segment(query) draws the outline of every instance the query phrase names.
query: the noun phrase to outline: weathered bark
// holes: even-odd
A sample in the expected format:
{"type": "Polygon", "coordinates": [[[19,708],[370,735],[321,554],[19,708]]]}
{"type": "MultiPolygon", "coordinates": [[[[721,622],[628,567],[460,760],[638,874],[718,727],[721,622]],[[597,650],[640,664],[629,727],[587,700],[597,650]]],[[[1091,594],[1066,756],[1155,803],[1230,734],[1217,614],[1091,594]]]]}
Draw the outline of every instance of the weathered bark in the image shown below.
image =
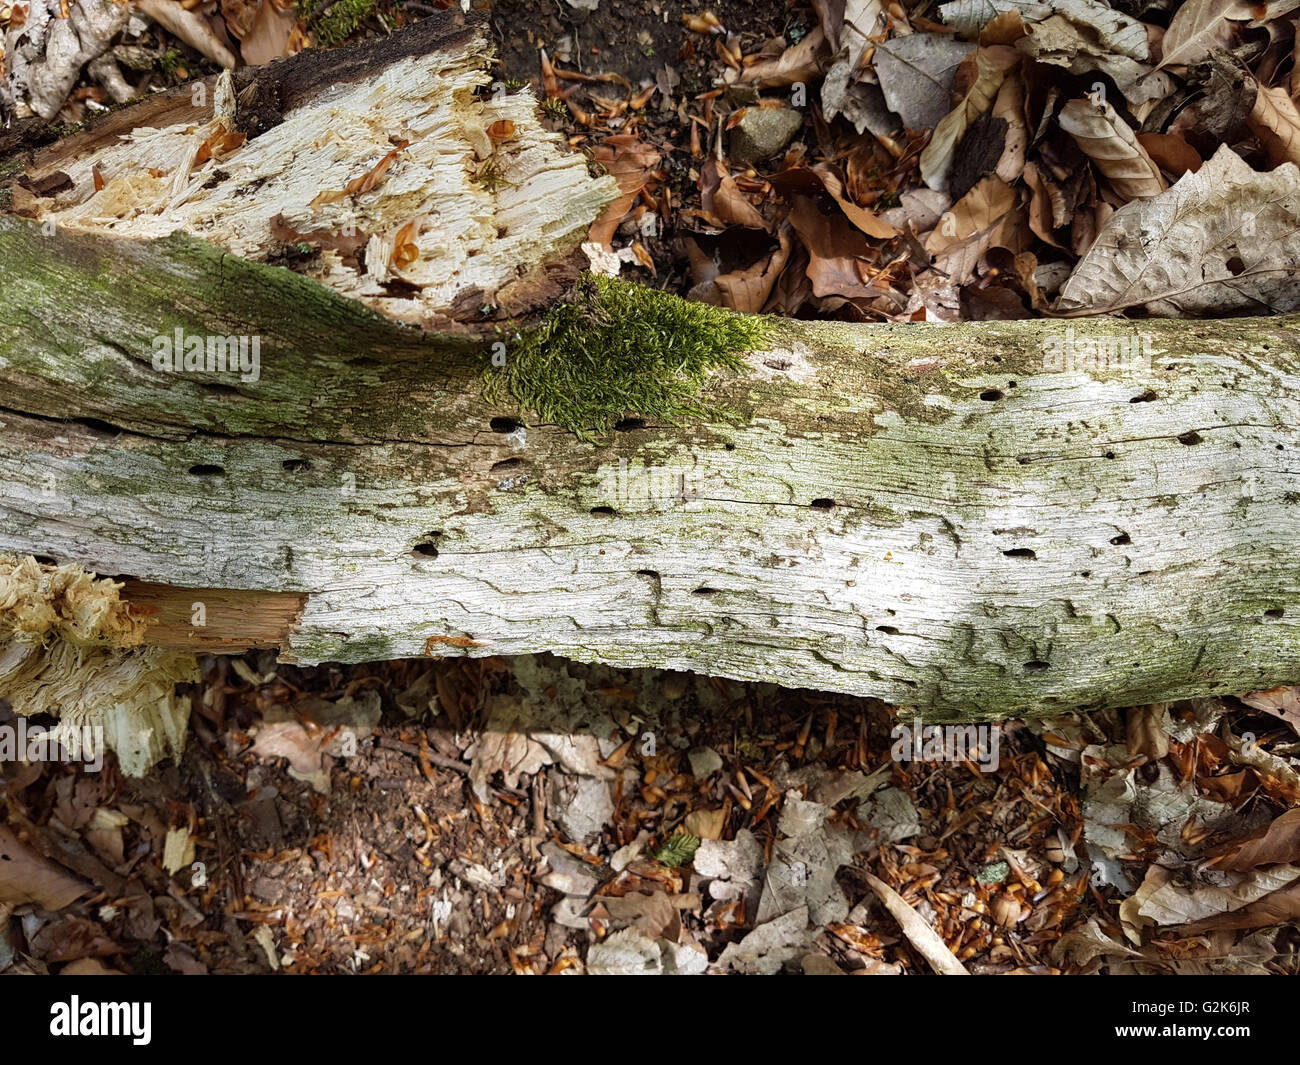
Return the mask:
{"type": "MultiPolygon", "coordinates": [[[[878,697],[947,717],[986,717],[1254,690],[1300,675],[1297,436],[1300,413],[1300,320],[1019,322],[954,327],[780,322],[741,351],[742,369],[715,372],[704,395],[716,412],[670,424],[635,411],[594,441],[482,396],[497,333],[415,331],[303,275],[238,257],[188,235],[142,240],[0,217],[0,422],[0,550],[48,556],[130,579],[125,598],[159,609],[162,621],[145,640],[173,650],[279,646],[284,659],[305,662],[542,652],[631,666],[665,666],[878,697]],[[152,340],[174,330],[261,337],[261,377],[154,371],[152,340]],[[1092,342],[1147,340],[1152,359],[1069,368],[1052,361],[1068,340],[1077,356],[1092,342]],[[193,603],[209,604],[205,627],[192,624],[193,603]]],[[[645,294],[647,319],[679,322],[675,298],[645,294]]],[[[646,365],[684,339],[666,325],[646,365]]],[[[585,211],[589,217],[607,196],[578,189],[585,211]]],[[[503,333],[507,361],[522,341],[503,333]]]]}

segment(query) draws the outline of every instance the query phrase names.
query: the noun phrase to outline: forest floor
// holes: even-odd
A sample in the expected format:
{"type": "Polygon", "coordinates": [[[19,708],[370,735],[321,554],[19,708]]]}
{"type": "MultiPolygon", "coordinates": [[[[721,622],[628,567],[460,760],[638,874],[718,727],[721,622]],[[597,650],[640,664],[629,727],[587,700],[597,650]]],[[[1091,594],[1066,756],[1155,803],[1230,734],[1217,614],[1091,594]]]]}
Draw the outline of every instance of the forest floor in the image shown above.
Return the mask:
{"type": "MultiPolygon", "coordinates": [[[[911,760],[895,732],[912,714],[877,702],[661,671],[622,671],[539,658],[427,661],[303,670],[257,654],[206,661],[184,758],[141,781],[46,762],[1,764],[0,971],[473,972],[688,971],[910,973],[956,964],[974,972],[1295,972],[1300,910],[1300,696],[1295,689],[1001,725],[976,759],[911,760]],[[941,937],[941,951],[915,925],[916,916],[941,937]]],[[[1121,307],[1099,281],[1129,269],[1113,219],[1134,204],[1151,211],[1144,234],[1163,234],[1175,199],[1205,230],[1267,189],[1191,180],[1230,154],[1262,178],[1300,185],[1295,27],[1282,0],[1178,28],[1178,15],[1210,4],[1114,4],[1145,22],[1087,25],[1057,13],[1031,27],[1002,16],[956,39],[933,3],[605,0],[589,5],[499,0],[492,8],[504,89],[535,91],[553,129],[618,179],[628,199],[593,227],[593,238],[623,253],[625,275],[736,310],[869,321],[1016,318],[1056,309],[1171,313],[1159,288],[1133,286],[1121,307]]],[[[1252,212],[1252,240],[1158,270],[1187,315],[1294,310],[1283,292],[1250,285],[1286,248],[1252,212]]],[[[289,18],[281,52],[390,32],[433,7],[339,0],[289,18]]],[[[216,69],[194,47],[142,22],[116,58],[143,61],[140,92],[216,69]]],[[[196,5],[220,36],[244,24],[243,51],[274,46],[275,20],[249,21],[259,2],[196,5]]],[[[84,80],[59,117],[76,122],[104,101],[104,89],[84,80]]]]}
{"type": "Polygon", "coordinates": [[[77,898],[57,909],[13,905],[0,930],[0,972],[440,972],[683,971],[908,973],[929,971],[923,938],[889,914],[869,879],[877,876],[940,934],[953,959],[972,972],[1297,972],[1294,880],[1300,836],[1300,743],[1278,718],[1227,699],[1006,724],[966,761],[912,760],[937,752],[899,739],[907,714],[868,700],[654,670],[623,671],[548,658],[462,659],[300,670],[264,654],[208,659],[183,760],[139,780],[50,763],[6,764],[0,783],[10,835],[0,849],[41,891],[70,885],[77,898]]]}

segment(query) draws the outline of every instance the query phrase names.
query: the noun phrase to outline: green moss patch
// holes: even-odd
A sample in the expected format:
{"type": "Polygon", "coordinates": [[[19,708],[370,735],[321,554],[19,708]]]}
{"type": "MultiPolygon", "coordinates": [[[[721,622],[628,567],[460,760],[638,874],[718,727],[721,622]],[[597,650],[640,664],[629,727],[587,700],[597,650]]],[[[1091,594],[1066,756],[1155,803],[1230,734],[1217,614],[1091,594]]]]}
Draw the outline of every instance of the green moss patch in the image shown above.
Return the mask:
{"type": "Polygon", "coordinates": [[[740,353],[760,347],[772,328],[762,317],[741,315],[616,280],[588,275],[579,283],[571,300],[552,309],[541,324],[506,343],[505,366],[488,370],[486,399],[499,404],[512,397],[522,408],[587,440],[609,431],[619,419],[631,415],[675,424],[687,419],[726,420],[729,412],[701,396],[712,374],[722,369],[739,373],[747,368],[740,353]]]}
{"type": "Polygon", "coordinates": [[[360,24],[376,7],[378,0],[337,0],[314,25],[320,43],[330,48],[347,40],[356,32],[360,24]]]}

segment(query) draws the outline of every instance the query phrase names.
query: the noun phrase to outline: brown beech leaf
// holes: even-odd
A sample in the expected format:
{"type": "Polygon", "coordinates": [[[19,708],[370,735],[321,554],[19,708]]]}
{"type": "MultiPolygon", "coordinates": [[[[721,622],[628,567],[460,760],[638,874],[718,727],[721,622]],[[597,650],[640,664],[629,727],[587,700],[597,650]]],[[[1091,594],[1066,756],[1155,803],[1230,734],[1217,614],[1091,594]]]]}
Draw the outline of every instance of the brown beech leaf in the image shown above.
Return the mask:
{"type": "Polygon", "coordinates": [[[866,208],[861,207],[848,198],[841,180],[836,170],[828,164],[820,163],[810,167],[800,165],[780,172],[770,179],[774,188],[788,200],[797,195],[813,196],[822,191],[832,198],[856,228],[868,236],[878,239],[891,239],[899,235],[898,229],[866,208]]]}
{"type": "Polygon", "coordinates": [[[53,911],[63,908],[88,891],[89,887],[25,846],[10,829],[0,826],[0,905],[14,905],[36,903],[45,909],[53,911]]]}
{"type": "Polygon", "coordinates": [[[616,134],[605,139],[593,149],[593,158],[616,180],[621,193],[592,224],[589,231],[589,239],[608,249],[620,223],[658,168],[661,158],[660,153],[650,145],[631,134],[616,134]]]}
{"type": "Polygon", "coordinates": [[[1004,181],[1013,184],[1025,169],[1028,134],[1024,119],[1025,92],[1022,78],[1017,74],[1007,78],[1000,88],[992,110],[993,117],[1001,119],[1007,123],[1002,153],[993,172],[1004,181]]]}
{"type": "Polygon", "coordinates": [[[1176,180],[1186,173],[1198,171],[1203,161],[1201,157],[1182,135],[1174,133],[1138,133],[1138,140],[1149,155],[1162,171],[1176,180]]]}
{"type": "Polygon", "coordinates": [[[837,174],[827,163],[813,165],[811,171],[819,177],[825,190],[842,210],[847,218],[862,232],[867,236],[879,239],[892,239],[898,235],[898,229],[881,219],[872,212],[855,204],[846,197],[843,186],[837,174]]]}
{"type": "Polygon", "coordinates": [[[1284,686],[1239,696],[1240,701],[1247,705],[1275,716],[1286,722],[1296,733],[1300,735],[1300,688],[1284,686]]]}
{"type": "Polygon", "coordinates": [[[824,31],[818,26],[806,35],[798,44],[784,50],[778,57],[760,57],[741,72],[739,82],[761,88],[768,88],[788,86],[797,83],[811,83],[819,77],[822,65],[829,54],[824,31]]]}
{"type": "Polygon", "coordinates": [[[1026,163],[1023,173],[1024,180],[1031,194],[1028,210],[1028,221],[1031,231],[1041,239],[1055,247],[1064,250],[1064,246],[1056,237],[1053,231],[1057,226],[1058,205],[1063,209],[1063,195],[1058,187],[1041,173],[1035,163],[1026,163]]]}
{"type": "Polygon", "coordinates": [[[1114,190],[1125,202],[1158,196],[1166,187],[1159,168],[1147,153],[1133,131],[1108,102],[1101,99],[1076,99],[1068,102],[1060,113],[1059,123],[1105,176],[1114,190]]]}
{"type": "Polygon", "coordinates": [[[1250,127],[1260,141],[1270,160],[1276,166],[1289,161],[1300,166],[1300,111],[1282,87],[1268,88],[1259,85],[1254,106],[1248,118],[1250,127]]]}
{"type": "Polygon", "coordinates": [[[1238,909],[1213,916],[1186,926],[1186,931],[1192,934],[1219,929],[1251,929],[1271,927],[1284,924],[1300,919],[1300,880],[1294,880],[1288,885],[1238,909]]]}
{"type": "Polygon", "coordinates": [[[818,210],[812,199],[806,196],[793,196],[790,221],[810,257],[806,273],[816,297],[840,296],[847,298],[880,296],[882,290],[871,284],[869,271],[873,258],[873,248],[862,234],[838,219],[830,218],[818,210]]]}
{"type": "Polygon", "coordinates": [[[200,166],[212,158],[218,158],[241,147],[246,142],[246,134],[239,132],[233,132],[220,127],[198,147],[192,166],[200,166]]]}
{"type": "Polygon", "coordinates": [[[786,265],[792,242],[788,227],[783,226],[778,235],[780,247],[747,269],[718,275],[714,279],[724,306],[734,311],[746,313],[760,313],[766,303],[778,278],[786,265]]]}
{"type": "Polygon", "coordinates": [[[100,925],[84,917],[68,915],[46,924],[31,937],[32,952],[48,962],[70,961],[95,956],[103,956],[122,953],[121,949],[105,933],[100,925]]]}
{"type": "Polygon", "coordinates": [[[1235,842],[1223,849],[1222,853],[1210,859],[1209,864],[1223,870],[1243,872],[1265,865],[1278,864],[1293,864],[1300,860],[1300,808],[1288,810],[1274,820],[1261,832],[1246,840],[1235,842]]]}
{"type": "Polygon", "coordinates": [[[337,251],[343,259],[356,261],[359,249],[365,246],[369,239],[369,234],[354,228],[350,235],[325,231],[303,232],[293,229],[282,212],[271,219],[270,225],[273,238],[283,244],[306,243],[316,248],[337,251]]]}
{"type": "Polygon", "coordinates": [[[984,46],[997,45],[1012,45],[1029,32],[1025,25],[1020,9],[1011,8],[998,15],[985,24],[979,33],[979,44],[984,46]]]}
{"type": "Polygon", "coordinates": [[[1168,713],[1165,703],[1129,708],[1126,717],[1126,735],[1128,754],[1133,755],[1143,755],[1153,761],[1165,757],[1169,752],[1170,737],[1162,725],[1168,713]]]}
{"type": "Polygon", "coordinates": [[[989,175],[976,184],[962,199],[958,200],[926,241],[926,250],[935,257],[934,268],[948,277],[952,283],[960,285],[968,280],[989,248],[996,246],[1011,247],[1016,226],[1013,214],[1017,200],[1016,192],[1010,185],[994,175],[989,175]]]}
{"type": "Polygon", "coordinates": [[[701,200],[703,211],[719,225],[738,225],[746,228],[769,229],[769,224],[741,191],[723,166],[711,158],[704,165],[701,171],[701,200]]]}
{"type": "Polygon", "coordinates": [[[240,51],[245,63],[251,66],[259,66],[291,54],[296,50],[290,43],[297,19],[292,0],[221,0],[221,10],[230,33],[240,41],[240,51]]]}

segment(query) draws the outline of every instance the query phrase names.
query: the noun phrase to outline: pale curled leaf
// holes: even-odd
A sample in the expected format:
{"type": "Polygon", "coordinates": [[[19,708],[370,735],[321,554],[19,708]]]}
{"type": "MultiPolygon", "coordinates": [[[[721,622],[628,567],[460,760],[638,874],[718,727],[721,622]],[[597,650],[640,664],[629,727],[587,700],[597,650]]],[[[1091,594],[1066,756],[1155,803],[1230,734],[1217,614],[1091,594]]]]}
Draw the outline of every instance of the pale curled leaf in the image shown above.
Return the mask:
{"type": "Polygon", "coordinates": [[[1162,40],[1162,59],[1156,69],[1172,65],[1184,65],[1200,61],[1218,46],[1230,28],[1230,21],[1252,18],[1249,0],[1186,0],[1176,12],[1162,40]]]}
{"type": "Polygon", "coordinates": [[[1238,312],[1279,313],[1300,309],[1300,169],[1288,163],[1268,173],[1256,173],[1226,145],[1195,173],[1188,173],[1159,196],[1126,204],[1110,218],[1065,285],[1055,310],[1066,313],[1107,313],[1141,305],[1158,316],[1177,317],[1238,312]]]}
{"type": "Polygon", "coordinates": [[[1106,42],[1108,50],[1142,62],[1148,58],[1149,52],[1146,30],[1141,22],[1096,0],[955,0],[940,7],[940,13],[945,23],[962,35],[973,37],[992,20],[1008,11],[1018,11],[1024,23],[1039,22],[1057,13],[1106,42]]]}
{"type": "Polygon", "coordinates": [[[888,911],[899,924],[908,940],[925,959],[936,973],[942,975],[970,975],[965,967],[947,946],[939,935],[906,901],[899,893],[871,873],[864,873],[866,881],[888,911]]]}
{"type": "Polygon", "coordinates": [[[920,169],[923,180],[932,189],[943,189],[952,166],[957,146],[971,124],[981,115],[989,111],[1008,72],[1020,59],[1015,49],[1007,46],[994,46],[989,48],[981,48],[976,55],[977,76],[960,103],[938,123],[920,159],[920,169]]]}
{"type": "Polygon", "coordinates": [[[786,49],[779,56],[761,59],[744,68],[738,80],[743,84],[750,84],[760,88],[782,87],[813,80],[820,75],[822,65],[828,51],[824,31],[818,25],[796,45],[786,49]]]}
{"type": "Polygon", "coordinates": [[[948,276],[953,283],[962,284],[969,280],[982,258],[991,247],[1011,244],[1015,229],[1013,213],[1017,200],[1015,189],[994,174],[979,181],[949,212],[952,224],[936,228],[927,239],[926,248],[935,258],[934,267],[948,276]]]}
{"type": "Polygon", "coordinates": [[[1082,151],[1095,163],[1117,194],[1127,201],[1155,197],[1165,190],[1165,184],[1158,167],[1138,140],[1133,131],[1108,102],[1103,100],[1077,99],[1068,102],[1059,115],[1060,126],[1072,136],[1082,151]]]}
{"type": "Polygon", "coordinates": [[[1259,85],[1253,109],[1248,118],[1249,126],[1263,146],[1270,160],[1275,166],[1287,162],[1300,165],[1300,112],[1286,91],[1282,87],[1268,88],[1259,85]]]}

